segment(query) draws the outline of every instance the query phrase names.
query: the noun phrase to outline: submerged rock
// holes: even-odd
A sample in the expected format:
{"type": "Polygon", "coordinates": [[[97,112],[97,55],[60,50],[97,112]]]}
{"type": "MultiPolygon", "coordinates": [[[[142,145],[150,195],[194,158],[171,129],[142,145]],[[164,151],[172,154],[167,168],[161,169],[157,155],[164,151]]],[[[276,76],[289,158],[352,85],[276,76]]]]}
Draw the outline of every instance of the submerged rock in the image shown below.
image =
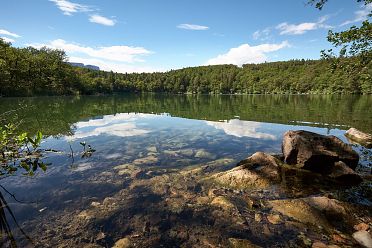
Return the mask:
{"type": "Polygon", "coordinates": [[[355,142],[359,144],[368,148],[372,148],[372,135],[361,131],[354,128],[350,128],[345,134],[346,137],[355,142]]]}
{"type": "Polygon", "coordinates": [[[356,225],[354,225],[354,229],[358,231],[367,231],[369,229],[369,225],[365,223],[361,222],[363,223],[360,223],[356,225]]]}
{"type": "Polygon", "coordinates": [[[123,238],[115,242],[114,246],[111,248],[128,248],[132,247],[129,238],[123,238]]]}
{"type": "Polygon", "coordinates": [[[138,165],[146,164],[147,165],[152,164],[156,164],[158,162],[158,158],[154,155],[150,155],[146,157],[139,158],[133,161],[133,164],[138,165]]]}
{"type": "Polygon", "coordinates": [[[121,165],[115,166],[114,169],[117,170],[118,170],[118,174],[120,175],[124,175],[126,174],[130,175],[133,171],[138,169],[140,168],[136,166],[131,164],[123,164],[121,165]]]}
{"type": "Polygon", "coordinates": [[[345,225],[349,226],[351,224],[350,215],[348,214],[348,210],[345,206],[345,204],[337,200],[322,196],[317,197],[310,197],[294,199],[273,200],[268,202],[268,206],[272,208],[273,211],[278,212],[284,215],[294,219],[301,223],[308,224],[330,231],[334,228],[334,225],[345,225]]]}
{"type": "Polygon", "coordinates": [[[328,246],[322,242],[318,241],[317,241],[313,243],[311,247],[314,248],[328,248],[328,246]]]}
{"type": "Polygon", "coordinates": [[[358,164],[359,159],[359,155],[354,151],[350,145],[344,143],[338,138],[334,136],[326,136],[306,131],[299,130],[301,131],[289,131],[284,134],[282,149],[284,157],[284,162],[290,165],[294,165],[312,171],[324,174],[328,174],[332,172],[332,168],[336,162],[341,161],[354,170],[358,164]]]}
{"type": "Polygon", "coordinates": [[[273,207],[273,210],[298,221],[302,223],[309,224],[316,226],[320,225],[324,227],[330,228],[330,224],[325,219],[322,215],[320,211],[312,207],[308,204],[302,199],[287,199],[283,200],[274,200],[269,202],[269,206],[273,207]]]}
{"type": "Polygon", "coordinates": [[[151,147],[147,147],[147,151],[154,153],[157,153],[158,151],[156,146],[149,146],[151,147]]]}
{"type": "Polygon", "coordinates": [[[195,158],[211,159],[215,159],[216,157],[215,155],[211,153],[204,150],[205,149],[201,149],[197,151],[195,155],[195,158]]]}
{"type": "Polygon", "coordinates": [[[211,178],[220,184],[235,188],[248,188],[252,187],[257,188],[264,188],[268,187],[274,183],[279,182],[280,178],[279,174],[278,169],[280,162],[279,160],[272,156],[261,152],[257,152],[250,157],[240,162],[237,167],[225,172],[217,173],[211,178]]]}
{"type": "Polygon", "coordinates": [[[218,206],[225,210],[229,210],[235,208],[234,204],[232,203],[226,198],[222,196],[217,196],[219,197],[216,197],[212,200],[211,205],[218,206]]]}
{"type": "Polygon", "coordinates": [[[181,149],[183,150],[179,150],[179,153],[184,156],[189,156],[187,157],[193,156],[194,152],[194,150],[192,149],[181,149]]]}
{"type": "Polygon", "coordinates": [[[276,225],[281,224],[282,222],[280,215],[276,214],[271,214],[267,216],[267,219],[271,224],[276,225]]]}
{"type": "Polygon", "coordinates": [[[259,213],[255,213],[255,217],[254,217],[256,222],[261,222],[262,218],[262,215],[259,213]]]}
{"type": "Polygon", "coordinates": [[[233,248],[260,248],[260,246],[258,246],[252,243],[251,241],[243,239],[229,238],[230,247],[233,248]]]}

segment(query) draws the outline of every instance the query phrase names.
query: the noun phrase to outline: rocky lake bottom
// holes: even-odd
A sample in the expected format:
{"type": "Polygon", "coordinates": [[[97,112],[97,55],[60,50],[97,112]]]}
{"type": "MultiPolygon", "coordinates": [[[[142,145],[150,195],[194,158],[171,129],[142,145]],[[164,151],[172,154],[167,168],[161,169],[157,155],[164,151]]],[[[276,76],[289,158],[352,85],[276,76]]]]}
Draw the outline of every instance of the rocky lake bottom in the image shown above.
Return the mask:
{"type": "MultiPolygon", "coordinates": [[[[140,112],[123,112],[119,109],[113,114],[99,110],[102,104],[91,108],[88,116],[83,118],[85,109],[80,107],[80,120],[62,122],[58,131],[45,136],[41,147],[45,152],[43,159],[50,164],[46,172],[39,171],[34,177],[19,176],[2,179],[2,185],[19,200],[2,191],[16,221],[8,213],[5,220],[11,227],[13,236],[18,247],[256,247],[363,247],[355,236],[355,232],[368,233],[371,223],[372,188],[371,183],[371,164],[372,150],[356,144],[350,144],[360,157],[359,164],[356,170],[364,181],[356,185],[341,185],[315,172],[287,168],[281,158],[283,135],[289,130],[305,130],[325,135],[334,135],[349,145],[351,142],[343,135],[350,125],[342,123],[308,122],[293,118],[284,123],[245,120],[235,114],[227,120],[221,115],[221,119],[176,117],[171,114],[140,112]],[[281,167],[279,175],[276,171],[273,178],[265,176],[267,172],[257,165],[250,167],[253,172],[234,173],[244,160],[257,152],[262,152],[281,167]],[[81,156],[83,149],[79,142],[84,142],[97,150],[90,156],[81,156]],[[69,131],[61,131],[66,126],[69,131]]],[[[50,123],[39,117],[39,125],[48,132],[49,125],[57,120],[51,110],[47,113],[50,123]]],[[[9,238],[3,233],[3,246],[10,246],[9,238]]],[[[69,108],[58,107],[58,111],[69,111],[69,108]]]]}

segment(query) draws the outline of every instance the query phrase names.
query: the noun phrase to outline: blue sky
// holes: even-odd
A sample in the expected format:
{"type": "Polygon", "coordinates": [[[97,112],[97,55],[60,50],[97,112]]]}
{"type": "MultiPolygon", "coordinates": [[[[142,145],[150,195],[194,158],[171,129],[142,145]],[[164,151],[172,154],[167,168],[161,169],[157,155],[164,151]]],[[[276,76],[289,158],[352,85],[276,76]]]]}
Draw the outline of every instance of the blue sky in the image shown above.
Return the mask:
{"type": "Polygon", "coordinates": [[[330,0],[322,11],[306,4],[306,0],[190,0],[60,0],[0,0],[0,36],[15,45],[21,47],[30,45],[36,47],[46,46],[66,50],[70,61],[98,65],[103,69],[121,72],[162,71],[192,66],[215,64],[230,64],[261,63],[267,61],[276,61],[306,58],[315,59],[320,57],[320,50],[329,48],[330,44],[326,40],[328,29],[341,30],[361,22],[372,8],[372,4],[365,6],[353,0],[330,0]]]}

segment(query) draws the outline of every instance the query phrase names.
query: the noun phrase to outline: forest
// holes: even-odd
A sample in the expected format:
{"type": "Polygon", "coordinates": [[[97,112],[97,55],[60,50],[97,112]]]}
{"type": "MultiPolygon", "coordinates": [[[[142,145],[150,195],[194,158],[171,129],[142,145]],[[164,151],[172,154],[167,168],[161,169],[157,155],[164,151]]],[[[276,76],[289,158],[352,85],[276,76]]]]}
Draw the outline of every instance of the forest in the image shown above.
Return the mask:
{"type": "Polygon", "coordinates": [[[240,67],[233,65],[202,66],[162,72],[148,73],[117,73],[74,67],[67,63],[67,56],[64,51],[52,49],[46,47],[38,49],[32,47],[18,48],[0,39],[0,96],[27,96],[50,95],[79,95],[108,94],[118,92],[159,92],[181,94],[303,94],[307,93],[314,94],[372,94],[372,68],[370,59],[361,63],[358,55],[347,57],[324,57],[319,60],[294,60],[279,62],[270,62],[259,64],[247,64],[240,67]]]}

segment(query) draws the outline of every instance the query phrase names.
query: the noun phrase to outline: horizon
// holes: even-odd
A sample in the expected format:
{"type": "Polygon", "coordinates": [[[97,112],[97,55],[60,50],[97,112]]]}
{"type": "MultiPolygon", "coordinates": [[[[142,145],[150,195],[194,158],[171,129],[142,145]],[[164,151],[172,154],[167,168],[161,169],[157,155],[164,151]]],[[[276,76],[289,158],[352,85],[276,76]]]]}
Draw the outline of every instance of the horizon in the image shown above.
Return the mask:
{"type": "Polygon", "coordinates": [[[304,1],[287,1],[246,2],[238,0],[233,3],[221,0],[217,1],[209,0],[199,4],[196,0],[176,3],[169,1],[150,1],[142,0],[136,1],[103,3],[99,1],[73,0],[42,0],[34,1],[18,0],[16,1],[7,1],[0,12],[0,37],[18,47],[32,46],[38,48],[45,46],[66,51],[68,62],[99,66],[101,70],[125,73],[138,72],[162,72],[192,67],[222,64],[230,64],[238,66],[245,64],[258,64],[268,62],[287,61],[295,59],[320,59],[320,50],[332,48],[326,38],[328,30],[338,31],[360,23],[365,20],[372,7],[372,3],[365,6],[361,3],[356,6],[353,1],[330,1],[321,12],[304,1]]]}

